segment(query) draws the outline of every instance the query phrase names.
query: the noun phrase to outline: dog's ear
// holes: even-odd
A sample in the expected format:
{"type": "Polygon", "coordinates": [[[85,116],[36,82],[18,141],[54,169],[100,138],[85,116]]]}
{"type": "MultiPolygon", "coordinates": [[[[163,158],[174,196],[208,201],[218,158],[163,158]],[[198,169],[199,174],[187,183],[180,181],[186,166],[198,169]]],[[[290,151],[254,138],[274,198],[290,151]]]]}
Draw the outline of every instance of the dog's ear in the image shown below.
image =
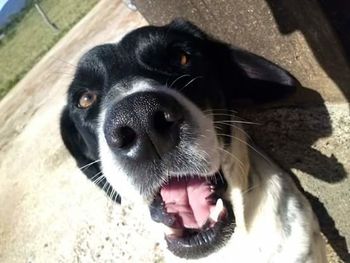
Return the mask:
{"type": "Polygon", "coordinates": [[[238,97],[243,97],[262,102],[283,98],[293,93],[300,84],[289,72],[268,60],[259,56],[240,49],[230,47],[230,51],[231,55],[230,58],[232,65],[231,66],[237,70],[240,76],[242,85],[236,86],[238,97]]]}
{"type": "Polygon", "coordinates": [[[300,84],[289,72],[264,58],[246,51],[225,44],[208,35],[195,25],[181,18],[177,18],[167,26],[171,29],[190,34],[203,41],[202,43],[206,43],[207,50],[211,55],[213,61],[216,68],[220,69],[220,75],[228,81],[227,86],[230,97],[241,99],[242,98],[260,102],[269,101],[285,97],[293,93],[300,84]]]}
{"type": "Polygon", "coordinates": [[[77,165],[81,170],[87,177],[89,179],[98,185],[102,189],[103,189],[110,198],[116,202],[120,203],[120,197],[112,188],[109,184],[106,179],[101,173],[99,162],[88,157],[87,150],[88,152],[87,146],[71,118],[67,106],[63,110],[61,115],[60,122],[60,130],[61,136],[65,146],[76,161],[77,165]]]}

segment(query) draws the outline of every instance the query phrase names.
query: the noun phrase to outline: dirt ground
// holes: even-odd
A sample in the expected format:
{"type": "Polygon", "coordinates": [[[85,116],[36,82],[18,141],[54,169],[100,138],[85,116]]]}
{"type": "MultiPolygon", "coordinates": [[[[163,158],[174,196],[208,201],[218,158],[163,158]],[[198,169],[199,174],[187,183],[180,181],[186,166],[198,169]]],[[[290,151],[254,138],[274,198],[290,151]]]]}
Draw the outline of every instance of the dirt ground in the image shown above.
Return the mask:
{"type": "MultiPolygon", "coordinates": [[[[118,1],[103,0],[56,45],[25,77],[0,103],[0,229],[0,262],[19,262],[23,263],[54,262],[162,262],[162,250],[156,241],[154,233],[150,233],[139,220],[140,214],[135,214],[133,209],[127,206],[122,208],[111,203],[101,191],[88,181],[75,165],[73,159],[69,156],[60,139],[58,122],[60,112],[64,104],[66,90],[71,79],[78,59],[85,51],[98,44],[116,41],[127,32],[146,23],[139,13],[130,11],[118,1]]],[[[315,142],[315,147],[322,150],[325,154],[330,156],[332,151],[340,153],[335,157],[343,163],[346,171],[350,168],[347,155],[350,136],[340,136],[349,133],[348,105],[342,104],[328,104],[327,108],[334,124],[332,136],[315,142]],[[327,144],[331,143],[332,147],[327,149],[327,144]]],[[[332,188],[341,194],[331,198],[324,197],[323,201],[331,208],[337,202],[342,204],[342,214],[335,207],[332,215],[337,217],[340,227],[346,232],[348,226],[349,206],[345,186],[338,188],[324,184],[318,185],[312,184],[307,179],[303,182],[316,196],[321,188],[332,188]]],[[[342,262],[329,245],[328,249],[331,262],[342,262]]]]}

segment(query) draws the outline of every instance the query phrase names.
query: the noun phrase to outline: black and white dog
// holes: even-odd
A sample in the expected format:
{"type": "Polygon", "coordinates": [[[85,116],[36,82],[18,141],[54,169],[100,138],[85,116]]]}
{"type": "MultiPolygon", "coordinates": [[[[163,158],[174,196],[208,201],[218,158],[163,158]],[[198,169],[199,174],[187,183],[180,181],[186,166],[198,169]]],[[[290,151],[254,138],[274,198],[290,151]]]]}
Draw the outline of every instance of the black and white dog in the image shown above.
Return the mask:
{"type": "Polygon", "coordinates": [[[119,43],[96,46],[82,57],[68,92],[68,101],[61,118],[61,133],[65,144],[89,179],[95,182],[115,200],[120,202],[118,192],[123,202],[143,202],[150,212],[150,216],[162,230],[162,236],[171,255],[175,258],[228,262],[326,262],[323,242],[317,221],[308,202],[296,187],[287,173],[282,170],[253,146],[233,112],[235,100],[248,99],[255,101],[266,101],[280,98],[293,92],[297,82],[288,72],[263,58],[212,39],[191,23],[181,20],[176,21],[161,27],[149,26],[137,29],[126,35],[119,43]]]}

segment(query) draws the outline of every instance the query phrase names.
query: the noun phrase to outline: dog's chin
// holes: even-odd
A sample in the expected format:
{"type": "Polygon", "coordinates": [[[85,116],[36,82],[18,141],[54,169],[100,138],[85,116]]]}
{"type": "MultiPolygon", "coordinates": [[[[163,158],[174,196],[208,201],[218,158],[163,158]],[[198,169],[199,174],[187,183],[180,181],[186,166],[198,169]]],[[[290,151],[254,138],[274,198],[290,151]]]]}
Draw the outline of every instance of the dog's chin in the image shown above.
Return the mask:
{"type": "Polygon", "coordinates": [[[175,255],[182,258],[193,259],[205,257],[218,250],[228,241],[234,231],[235,225],[235,220],[232,205],[225,197],[227,189],[227,182],[221,170],[211,175],[187,174],[173,174],[167,182],[158,189],[152,202],[149,206],[151,218],[164,227],[164,236],[168,249],[175,255]]]}

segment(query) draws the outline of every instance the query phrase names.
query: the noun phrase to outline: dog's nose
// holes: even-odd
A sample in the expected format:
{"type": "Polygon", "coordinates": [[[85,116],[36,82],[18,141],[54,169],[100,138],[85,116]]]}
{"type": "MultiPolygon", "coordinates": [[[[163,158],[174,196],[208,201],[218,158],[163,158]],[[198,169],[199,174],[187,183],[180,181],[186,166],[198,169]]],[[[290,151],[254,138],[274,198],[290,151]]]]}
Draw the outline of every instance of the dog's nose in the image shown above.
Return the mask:
{"type": "Polygon", "coordinates": [[[140,92],[128,96],[115,104],[110,109],[107,113],[104,128],[104,132],[106,140],[109,146],[114,152],[117,155],[131,158],[137,161],[147,161],[162,157],[175,149],[180,139],[180,134],[181,126],[184,120],[184,108],[170,95],[157,92],[140,92]]]}

